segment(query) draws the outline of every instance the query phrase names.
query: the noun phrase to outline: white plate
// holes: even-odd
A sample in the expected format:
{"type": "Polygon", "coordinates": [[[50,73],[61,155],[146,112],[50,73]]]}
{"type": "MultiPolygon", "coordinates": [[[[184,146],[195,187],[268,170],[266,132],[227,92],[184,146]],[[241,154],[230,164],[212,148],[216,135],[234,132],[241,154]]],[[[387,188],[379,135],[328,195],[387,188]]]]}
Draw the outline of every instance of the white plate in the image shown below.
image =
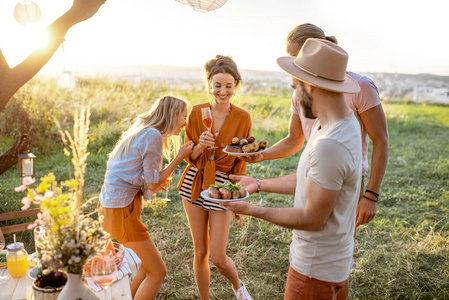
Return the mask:
{"type": "Polygon", "coordinates": [[[232,199],[220,199],[212,198],[208,196],[208,190],[206,190],[201,192],[201,196],[205,199],[209,200],[210,201],[221,202],[225,202],[236,201],[243,200],[249,197],[251,195],[247,192],[246,191],[246,196],[242,198],[232,199]]]}
{"type": "Polygon", "coordinates": [[[243,153],[233,152],[229,152],[225,150],[225,148],[222,149],[223,152],[229,154],[227,155],[236,156],[249,156],[264,152],[265,151],[269,148],[265,148],[261,150],[259,150],[255,152],[243,153]]]}

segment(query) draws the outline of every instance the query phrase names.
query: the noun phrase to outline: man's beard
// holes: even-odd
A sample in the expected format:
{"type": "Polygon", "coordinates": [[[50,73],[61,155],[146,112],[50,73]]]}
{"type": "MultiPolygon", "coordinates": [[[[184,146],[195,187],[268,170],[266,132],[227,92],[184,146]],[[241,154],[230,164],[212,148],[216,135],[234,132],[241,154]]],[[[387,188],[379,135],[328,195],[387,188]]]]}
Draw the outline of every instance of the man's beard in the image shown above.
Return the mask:
{"type": "Polygon", "coordinates": [[[303,110],[303,113],[306,118],[312,119],[316,119],[316,116],[313,114],[312,109],[313,99],[311,95],[305,90],[304,83],[300,82],[301,87],[296,89],[294,92],[296,95],[295,94],[296,101],[298,101],[301,106],[303,110]]]}

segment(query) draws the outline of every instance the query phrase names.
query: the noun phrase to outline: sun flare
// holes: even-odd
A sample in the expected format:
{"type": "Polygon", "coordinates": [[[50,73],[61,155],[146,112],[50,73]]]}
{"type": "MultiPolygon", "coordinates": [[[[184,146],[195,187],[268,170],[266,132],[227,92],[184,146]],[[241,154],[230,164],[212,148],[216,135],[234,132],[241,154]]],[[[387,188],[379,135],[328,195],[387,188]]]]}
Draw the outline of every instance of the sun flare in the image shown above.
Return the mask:
{"type": "Polygon", "coordinates": [[[11,67],[15,66],[26,58],[31,52],[36,50],[43,49],[48,46],[49,41],[49,37],[48,33],[46,29],[33,24],[29,24],[18,27],[17,25],[9,29],[10,41],[1,48],[10,66],[11,67]]]}

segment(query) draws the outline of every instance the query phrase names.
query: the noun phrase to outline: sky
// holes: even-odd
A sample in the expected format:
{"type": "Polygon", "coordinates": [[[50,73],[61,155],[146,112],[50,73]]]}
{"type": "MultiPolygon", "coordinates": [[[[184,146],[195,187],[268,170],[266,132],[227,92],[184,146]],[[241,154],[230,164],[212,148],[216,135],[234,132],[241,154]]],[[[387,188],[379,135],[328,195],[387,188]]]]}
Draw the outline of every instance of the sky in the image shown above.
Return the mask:
{"type": "MultiPolygon", "coordinates": [[[[74,26],[66,36],[63,52],[60,48],[43,71],[70,69],[76,72],[88,67],[158,64],[162,65],[202,67],[206,61],[218,54],[231,55],[241,69],[266,70],[280,71],[276,63],[277,58],[285,55],[285,38],[295,26],[304,23],[312,23],[322,28],[326,34],[335,36],[340,46],[349,53],[348,70],[356,72],[376,72],[449,75],[449,20],[447,16],[449,1],[445,0],[414,1],[390,0],[365,1],[355,0],[228,0],[223,7],[208,13],[200,13],[174,0],[108,0],[91,19],[74,26]]],[[[45,41],[39,33],[60,15],[70,8],[72,0],[33,0],[42,10],[42,19],[36,26],[23,26],[14,21],[13,12],[18,0],[0,0],[0,47],[11,67],[23,60],[36,45],[45,41]]]]}

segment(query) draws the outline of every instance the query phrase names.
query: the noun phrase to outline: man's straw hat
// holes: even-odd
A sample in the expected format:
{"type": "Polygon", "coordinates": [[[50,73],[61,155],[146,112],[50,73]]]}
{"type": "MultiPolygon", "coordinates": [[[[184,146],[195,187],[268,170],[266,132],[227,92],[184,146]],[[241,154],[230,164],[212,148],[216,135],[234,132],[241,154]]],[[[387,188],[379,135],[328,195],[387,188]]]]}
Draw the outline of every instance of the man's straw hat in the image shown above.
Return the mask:
{"type": "Polygon", "coordinates": [[[347,93],[358,93],[360,88],[356,81],[346,74],[346,69],[348,60],[348,56],[347,52],[333,42],[321,39],[310,38],[306,40],[297,57],[281,57],[277,59],[278,65],[285,71],[294,77],[300,80],[323,89],[336,92],[347,93]]]}

